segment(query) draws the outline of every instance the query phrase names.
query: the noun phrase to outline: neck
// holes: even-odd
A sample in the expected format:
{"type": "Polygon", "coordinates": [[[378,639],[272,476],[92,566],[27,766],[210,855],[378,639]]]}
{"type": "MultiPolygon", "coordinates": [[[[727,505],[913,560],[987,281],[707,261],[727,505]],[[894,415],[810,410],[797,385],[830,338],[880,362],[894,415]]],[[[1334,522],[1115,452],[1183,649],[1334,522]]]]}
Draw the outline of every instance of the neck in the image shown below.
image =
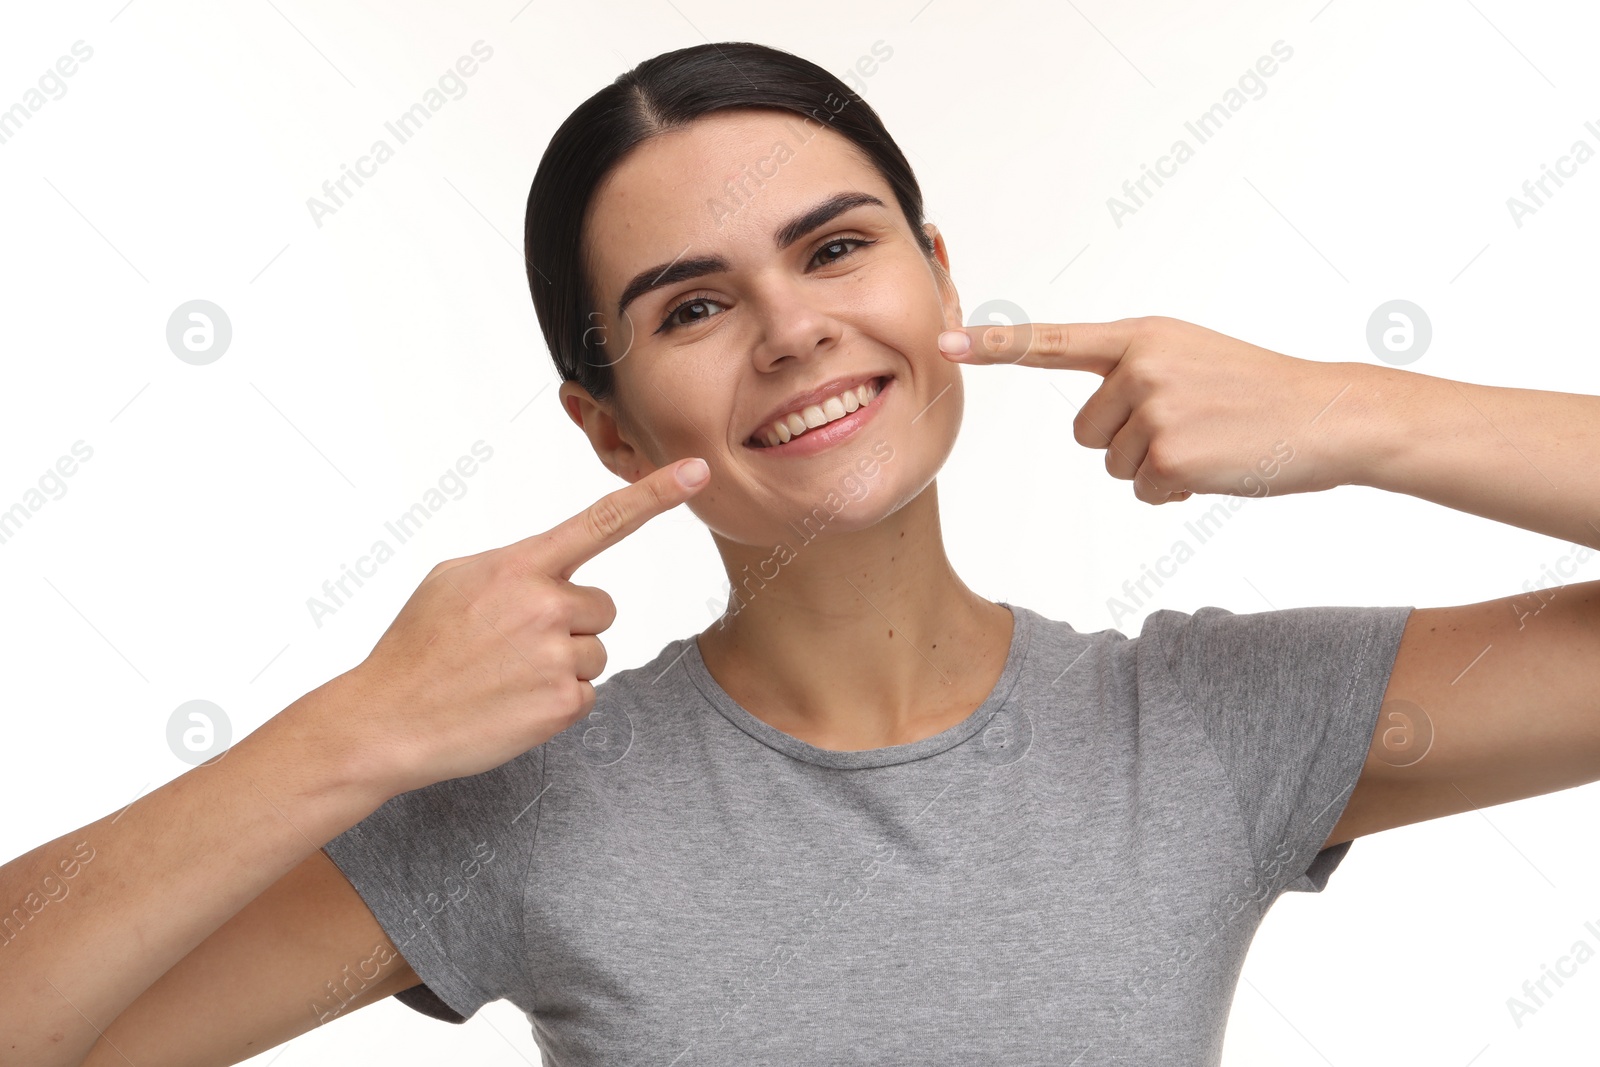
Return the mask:
{"type": "Polygon", "coordinates": [[[779,546],[758,548],[713,535],[732,586],[727,612],[698,636],[702,658],[720,685],[751,714],[786,732],[823,747],[845,750],[903,744],[937,733],[969,715],[993,689],[1010,646],[1011,613],[968,589],[949,565],[942,539],[934,482],[916,498],[877,524],[862,530],[808,529],[779,546]]]}

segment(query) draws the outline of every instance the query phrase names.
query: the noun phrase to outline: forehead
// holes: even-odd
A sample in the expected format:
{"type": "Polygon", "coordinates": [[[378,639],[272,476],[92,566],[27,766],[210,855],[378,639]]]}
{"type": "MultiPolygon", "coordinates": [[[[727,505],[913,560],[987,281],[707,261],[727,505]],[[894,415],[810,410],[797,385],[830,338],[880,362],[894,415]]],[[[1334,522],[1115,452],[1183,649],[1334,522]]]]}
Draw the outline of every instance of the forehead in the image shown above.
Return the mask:
{"type": "Polygon", "coordinates": [[[683,128],[653,137],[625,157],[596,190],[585,217],[584,242],[602,306],[612,306],[624,283],[641,269],[691,253],[719,252],[735,263],[751,255],[774,255],[773,231],[824,196],[849,189],[875,193],[887,204],[894,203],[888,185],[856,144],[817,121],[787,111],[740,109],[712,113],[683,128]]]}

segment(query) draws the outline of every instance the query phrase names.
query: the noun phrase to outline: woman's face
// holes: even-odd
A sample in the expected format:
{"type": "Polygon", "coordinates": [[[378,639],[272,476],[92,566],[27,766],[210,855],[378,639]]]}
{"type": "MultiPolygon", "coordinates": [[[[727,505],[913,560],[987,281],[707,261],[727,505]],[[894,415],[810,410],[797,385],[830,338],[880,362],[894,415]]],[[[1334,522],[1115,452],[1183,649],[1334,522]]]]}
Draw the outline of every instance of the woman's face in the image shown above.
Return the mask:
{"type": "Polygon", "coordinates": [[[615,168],[595,194],[583,227],[591,282],[600,310],[591,320],[615,379],[615,395],[598,405],[573,381],[562,384],[562,403],[585,430],[606,466],[630,481],[683,457],[700,456],[710,464],[711,482],[688,503],[708,528],[732,541],[761,547],[792,540],[804,519],[821,508],[831,530],[862,530],[913,499],[931,482],[953,446],[964,406],[960,369],[938,354],[938,332],[960,326],[961,313],[942,240],[933,226],[938,264],[924,254],[885,180],[844,136],[785,111],[745,109],[719,112],[646,142],[615,168]],[[825,403],[813,390],[832,396],[869,381],[882,391],[855,411],[795,434],[792,429],[841,414],[858,396],[825,403]],[[776,418],[793,411],[790,442],[762,448],[776,418]]]}

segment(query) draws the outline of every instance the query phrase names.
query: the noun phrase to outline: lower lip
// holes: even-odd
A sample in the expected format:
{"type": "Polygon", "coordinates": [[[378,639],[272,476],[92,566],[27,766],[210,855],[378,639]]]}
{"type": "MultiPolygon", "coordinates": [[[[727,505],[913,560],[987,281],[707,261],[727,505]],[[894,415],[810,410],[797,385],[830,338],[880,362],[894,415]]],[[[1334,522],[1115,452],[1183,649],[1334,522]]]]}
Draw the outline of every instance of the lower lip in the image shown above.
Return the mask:
{"type": "Polygon", "coordinates": [[[891,392],[896,379],[887,378],[871,402],[842,418],[805,432],[780,445],[763,447],[747,446],[751,451],[774,458],[785,457],[803,457],[813,455],[849,438],[873,419],[886,396],[891,392]]]}

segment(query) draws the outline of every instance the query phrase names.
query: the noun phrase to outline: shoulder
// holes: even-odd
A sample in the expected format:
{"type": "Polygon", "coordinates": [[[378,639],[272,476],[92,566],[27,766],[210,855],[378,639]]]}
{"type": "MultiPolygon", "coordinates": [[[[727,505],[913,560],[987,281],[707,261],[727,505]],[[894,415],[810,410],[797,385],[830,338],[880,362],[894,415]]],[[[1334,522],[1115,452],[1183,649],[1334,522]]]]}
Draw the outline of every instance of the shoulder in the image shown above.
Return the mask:
{"type": "Polygon", "coordinates": [[[1213,703],[1236,706],[1270,694],[1346,690],[1367,676],[1385,673],[1413,608],[1406,606],[1312,606],[1244,613],[1208,604],[1191,611],[1159,609],[1144,618],[1135,637],[1113,628],[1085,632],[1066,622],[1030,612],[1034,630],[1033,673],[1042,674],[1058,693],[1072,680],[1094,684],[1102,699],[1126,699],[1141,703],[1213,703]]]}
{"type": "Polygon", "coordinates": [[[1385,638],[1393,645],[1413,608],[1406,606],[1319,605],[1241,613],[1217,606],[1203,606],[1191,613],[1167,609],[1154,612],[1143,623],[1140,639],[1152,645],[1170,667],[1180,670],[1203,664],[1242,667],[1286,663],[1295,668],[1340,664],[1348,666],[1364,661],[1385,638]]]}

